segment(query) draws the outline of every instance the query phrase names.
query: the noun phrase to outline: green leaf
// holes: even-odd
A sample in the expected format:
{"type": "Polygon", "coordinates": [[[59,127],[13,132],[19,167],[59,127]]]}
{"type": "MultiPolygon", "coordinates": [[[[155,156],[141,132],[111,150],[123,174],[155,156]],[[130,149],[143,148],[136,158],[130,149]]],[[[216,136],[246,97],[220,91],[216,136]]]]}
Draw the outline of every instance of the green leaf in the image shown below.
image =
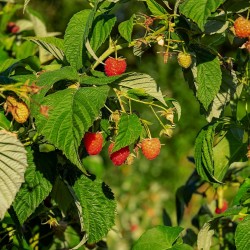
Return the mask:
{"type": "Polygon", "coordinates": [[[196,168],[199,175],[204,179],[210,182],[215,183],[221,183],[220,180],[216,179],[214,175],[214,165],[212,148],[213,146],[213,141],[216,127],[220,125],[219,121],[218,123],[208,125],[201,130],[198,135],[195,142],[195,156],[194,154],[196,168]]]}
{"type": "Polygon", "coordinates": [[[9,130],[10,128],[11,122],[9,121],[4,113],[4,111],[0,111],[0,130],[4,129],[9,130]]]}
{"type": "Polygon", "coordinates": [[[24,174],[28,165],[27,160],[27,154],[25,149],[21,142],[17,139],[16,135],[1,129],[0,134],[0,201],[1,199],[0,206],[0,219],[3,219],[6,212],[12,203],[21,185],[24,181],[24,174]]]}
{"type": "Polygon", "coordinates": [[[148,230],[144,233],[142,235],[137,242],[133,245],[132,250],[152,250],[150,249],[159,250],[163,250],[171,248],[181,232],[183,231],[183,228],[179,227],[158,226],[155,227],[148,230]]]}
{"type": "Polygon", "coordinates": [[[152,14],[156,16],[161,16],[167,14],[167,11],[159,4],[154,0],[146,0],[148,7],[152,14]]]}
{"type": "Polygon", "coordinates": [[[233,98],[237,88],[238,82],[235,72],[232,70],[231,72],[225,69],[222,69],[222,83],[219,91],[216,95],[207,113],[206,114],[206,119],[210,122],[211,122],[213,118],[219,118],[224,110],[226,106],[229,102],[231,98],[233,98]]]}
{"type": "Polygon", "coordinates": [[[247,146],[243,142],[243,135],[244,131],[242,129],[238,128],[232,128],[227,131],[227,132],[223,138],[222,138],[218,144],[213,147],[213,154],[212,156],[214,160],[214,170],[213,174],[217,180],[223,180],[224,177],[231,163],[235,162],[236,161],[240,161],[245,154],[246,154],[244,150],[247,146]]]}
{"type": "Polygon", "coordinates": [[[249,189],[250,191],[250,178],[246,178],[242,184],[241,185],[235,197],[234,198],[232,205],[239,205],[241,204],[246,200],[250,198],[249,189]]]}
{"type": "Polygon", "coordinates": [[[63,39],[58,38],[54,37],[26,37],[26,39],[33,42],[44,49],[50,53],[57,59],[61,61],[63,61],[65,56],[63,50],[63,39]]]}
{"type": "Polygon", "coordinates": [[[171,248],[168,249],[170,250],[193,250],[193,247],[189,246],[191,245],[185,244],[181,244],[179,245],[175,245],[171,248]]]}
{"type": "Polygon", "coordinates": [[[100,180],[92,180],[86,176],[82,175],[75,183],[73,188],[78,198],[82,208],[82,217],[83,215],[85,229],[88,237],[88,242],[92,243],[96,242],[100,240],[105,236],[115,223],[115,219],[116,203],[112,192],[108,186],[100,180]]]}
{"type": "Polygon", "coordinates": [[[200,176],[204,179],[210,182],[215,183],[221,183],[223,180],[229,168],[230,164],[236,161],[241,161],[245,154],[244,148],[246,148],[246,144],[243,143],[243,130],[234,126],[233,124],[228,127],[225,127],[222,131],[223,121],[219,121],[208,125],[201,130],[198,135],[196,139],[195,146],[195,162],[197,170],[200,176]]]}
{"type": "Polygon", "coordinates": [[[84,50],[85,39],[84,38],[85,30],[88,30],[87,23],[89,17],[91,13],[91,10],[86,9],[79,12],[74,15],[70,20],[68,24],[65,32],[64,41],[64,49],[67,60],[70,64],[71,65],[78,70],[83,66],[83,57],[85,53],[83,50],[84,50]]]}
{"type": "MultiPolygon", "coordinates": [[[[42,16],[37,12],[32,9],[28,8],[27,11],[28,14],[31,21],[32,21],[35,34],[38,37],[45,37],[49,36],[49,33],[47,31],[45,23],[42,16]]],[[[49,53],[41,47],[39,47],[39,58],[42,64],[46,63],[47,62],[53,58],[50,53],[49,53]]]]}
{"type": "Polygon", "coordinates": [[[196,80],[197,84],[197,97],[198,99],[202,104],[206,111],[215,97],[218,92],[219,92],[222,80],[222,73],[220,67],[220,63],[219,59],[207,51],[205,50],[198,49],[197,51],[196,49],[197,69],[197,76],[196,80]]]}
{"type": "Polygon", "coordinates": [[[25,183],[23,183],[14,201],[13,206],[19,220],[22,225],[28,217],[32,214],[39,205],[49,194],[52,189],[52,187],[54,176],[53,171],[55,168],[56,157],[48,157],[51,155],[47,153],[36,153],[33,157],[33,153],[30,148],[27,149],[28,163],[28,167],[25,173],[25,183]]]}
{"type": "Polygon", "coordinates": [[[236,249],[239,250],[246,250],[250,249],[250,217],[248,214],[248,216],[244,218],[244,220],[239,223],[236,229],[235,236],[235,241],[236,249]]]}
{"type": "Polygon", "coordinates": [[[41,105],[49,106],[49,112],[48,117],[43,116],[42,114],[36,113],[35,120],[36,118],[36,124],[39,132],[46,137],[48,141],[54,144],[58,148],[63,151],[67,158],[80,169],[83,171],[82,165],[78,155],[78,149],[84,134],[92,124],[94,120],[98,118],[100,110],[103,107],[107,97],[109,89],[106,85],[101,87],[88,87],[77,89],[68,88],[49,95],[45,97],[41,100],[41,105]]]}
{"type": "MultiPolygon", "coordinates": [[[[47,93],[49,89],[51,89],[55,83],[61,80],[65,80],[76,81],[76,83],[79,79],[78,73],[77,72],[74,68],[70,66],[67,66],[57,70],[45,72],[40,75],[36,83],[37,86],[41,87],[39,94],[34,95],[34,97],[35,101],[39,103],[47,93]]],[[[36,104],[31,106],[33,112],[39,112],[39,109],[36,104]]]]}
{"type": "Polygon", "coordinates": [[[128,89],[142,89],[145,91],[144,92],[153,97],[159,101],[166,106],[167,106],[162,93],[160,89],[157,85],[154,79],[150,76],[146,74],[133,72],[126,75],[125,78],[118,82],[118,86],[119,85],[128,89]]]}
{"type": "Polygon", "coordinates": [[[2,62],[1,61],[0,68],[0,73],[2,74],[6,72],[4,71],[7,71],[12,66],[20,60],[17,59],[10,58],[6,60],[2,62]]]}
{"type": "Polygon", "coordinates": [[[223,5],[224,9],[228,12],[226,13],[240,13],[246,11],[249,7],[249,1],[243,0],[227,0],[224,5],[224,7],[223,5]]]}
{"type": "Polygon", "coordinates": [[[118,124],[118,133],[115,140],[115,145],[113,149],[113,151],[116,151],[135,142],[138,138],[140,135],[142,131],[142,126],[140,120],[137,115],[133,114],[129,115],[125,114],[122,114],[118,124]]]}
{"type": "Polygon", "coordinates": [[[89,76],[81,75],[80,78],[79,82],[82,84],[87,85],[97,85],[101,86],[102,85],[106,85],[114,82],[120,78],[124,77],[120,75],[118,76],[112,76],[108,77],[103,74],[103,75],[99,77],[93,76],[89,76]]]}
{"type": "Polygon", "coordinates": [[[211,228],[211,224],[209,223],[205,223],[201,230],[199,231],[197,241],[198,249],[206,250],[210,250],[210,248],[212,244],[212,238],[214,234],[214,230],[212,229],[211,228]]]}
{"type": "Polygon", "coordinates": [[[56,202],[61,211],[63,211],[63,212],[65,215],[71,206],[75,201],[72,195],[67,186],[60,177],[57,177],[52,190],[51,195],[52,199],[56,202]]]}
{"type": "Polygon", "coordinates": [[[179,5],[179,7],[180,13],[184,15],[194,21],[199,27],[202,31],[204,31],[204,27],[207,20],[212,14],[212,13],[216,11],[217,9],[225,0],[198,0],[200,1],[194,0],[186,0],[186,1],[179,5]]]}
{"type": "Polygon", "coordinates": [[[107,15],[103,14],[105,15],[100,15],[96,17],[93,23],[93,30],[90,35],[90,45],[94,52],[96,52],[99,48],[106,40],[110,35],[111,31],[114,26],[116,21],[116,17],[113,15],[107,15]]]}
{"type": "Polygon", "coordinates": [[[129,20],[127,20],[119,24],[118,29],[118,30],[121,35],[126,41],[131,42],[131,38],[132,34],[134,21],[135,15],[132,15],[129,20]]]}

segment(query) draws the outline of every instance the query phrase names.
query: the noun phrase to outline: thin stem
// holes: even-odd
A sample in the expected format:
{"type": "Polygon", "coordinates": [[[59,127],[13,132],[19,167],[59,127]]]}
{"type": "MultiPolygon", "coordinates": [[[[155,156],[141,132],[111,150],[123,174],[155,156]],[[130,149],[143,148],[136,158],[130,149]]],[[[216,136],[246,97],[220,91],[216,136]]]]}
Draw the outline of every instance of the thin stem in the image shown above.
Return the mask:
{"type": "Polygon", "coordinates": [[[112,115],[113,111],[105,104],[104,105],[104,106],[112,115]]]}
{"type": "MultiPolygon", "coordinates": [[[[140,39],[138,39],[129,43],[125,43],[118,45],[110,45],[109,47],[99,58],[99,59],[100,60],[95,62],[90,68],[93,70],[101,63],[99,61],[103,61],[110,55],[114,52],[129,47],[135,46],[137,42],[140,39]]],[[[167,28],[167,26],[165,26],[161,27],[161,28],[143,39],[147,42],[151,40],[153,38],[159,34],[160,34],[166,30],[167,28]]]]}
{"type": "Polygon", "coordinates": [[[120,105],[123,112],[126,113],[126,111],[124,107],[122,102],[121,97],[118,92],[118,90],[114,89],[114,90],[116,94],[120,105]]]}
{"type": "Polygon", "coordinates": [[[149,105],[154,106],[161,109],[165,111],[167,111],[167,109],[159,105],[152,102],[147,102],[136,99],[135,99],[124,94],[123,95],[123,96],[130,100],[140,103],[147,105],[149,105]]]}
{"type": "Polygon", "coordinates": [[[150,106],[150,107],[157,119],[163,128],[166,129],[165,125],[164,125],[160,119],[151,105],[150,106]]]}

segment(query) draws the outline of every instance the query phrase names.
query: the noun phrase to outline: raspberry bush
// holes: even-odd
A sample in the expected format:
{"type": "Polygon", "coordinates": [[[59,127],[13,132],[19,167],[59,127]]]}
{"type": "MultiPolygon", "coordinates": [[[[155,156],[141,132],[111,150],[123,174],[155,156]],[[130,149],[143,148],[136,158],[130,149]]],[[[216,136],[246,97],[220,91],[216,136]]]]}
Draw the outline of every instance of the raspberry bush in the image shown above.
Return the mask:
{"type": "MultiPolygon", "coordinates": [[[[200,111],[208,122],[197,134],[194,147],[194,156],[189,158],[195,165],[195,169],[185,184],[176,191],[176,226],[171,220],[166,210],[163,211],[164,225],[158,225],[144,232],[131,246],[133,250],[148,249],[249,249],[250,241],[244,236],[249,234],[250,223],[249,208],[249,147],[250,143],[249,134],[250,123],[249,112],[249,25],[250,5],[246,0],[187,0],[171,2],[154,0],[136,1],[142,8],[123,21],[116,12],[119,6],[133,5],[134,1],[89,0],[89,7],[74,14],[70,19],[63,35],[48,31],[40,15],[29,6],[30,1],[25,0],[23,5],[10,2],[3,2],[0,20],[0,96],[1,100],[0,121],[0,214],[1,224],[0,241],[1,249],[106,249],[105,237],[115,225],[117,207],[115,195],[108,185],[85,165],[87,156],[100,154],[104,158],[109,158],[120,172],[124,165],[130,165],[142,155],[153,162],[164,146],[161,141],[175,136],[175,130],[181,117],[181,107],[177,99],[164,94],[152,76],[146,73],[134,72],[129,60],[121,53],[125,52],[143,63],[144,53],[151,49],[162,55],[162,61],[167,67],[170,60],[176,59],[182,69],[183,76],[200,106],[200,111]],[[193,228],[183,228],[182,224],[185,211],[196,194],[202,196],[202,204],[191,222],[193,228]],[[235,195],[226,201],[226,189],[232,189],[235,195]],[[147,115],[140,110],[148,110],[147,115]]],[[[136,229],[136,225],[131,225],[131,231],[136,229]]]]}

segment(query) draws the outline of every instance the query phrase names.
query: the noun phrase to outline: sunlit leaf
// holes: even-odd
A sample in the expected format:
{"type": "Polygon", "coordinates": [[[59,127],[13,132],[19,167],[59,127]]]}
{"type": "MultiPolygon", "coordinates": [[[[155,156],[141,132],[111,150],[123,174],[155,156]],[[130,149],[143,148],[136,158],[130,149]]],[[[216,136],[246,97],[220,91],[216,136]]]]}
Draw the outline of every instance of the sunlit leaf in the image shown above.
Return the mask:
{"type": "Polygon", "coordinates": [[[4,219],[3,218],[7,210],[10,206],[14,200],[17,193],[21,185],[24,181],[24,173],[28,165],[27,160],[27,153],[24,147],[14,134],[1,129],[0,134],[0,201],[1,199],[0,206],[0,219],[4,219]]]}

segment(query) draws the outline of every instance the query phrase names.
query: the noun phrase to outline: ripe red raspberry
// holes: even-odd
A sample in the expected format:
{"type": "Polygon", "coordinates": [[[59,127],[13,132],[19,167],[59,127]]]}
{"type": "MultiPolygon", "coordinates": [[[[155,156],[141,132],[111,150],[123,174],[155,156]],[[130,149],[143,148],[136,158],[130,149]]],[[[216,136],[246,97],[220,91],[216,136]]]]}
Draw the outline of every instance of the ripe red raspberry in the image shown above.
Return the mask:
{"type": "Polygon", "coordinates": [[[119,166],[123,164],[124,162],[125,164],[125,162],[128,157],[130,153],[129,147],[127,146],[118,150],[119,151],[112,152],[112,151],[114,147],[114,143],[111,143],[108,148],[108,151],[110,158],[114,165],[119,166]]]}
{"type": "Polygon", "coordinates": [[[102,149],[103,143],[103,137],[102,133],[98,132],[97,133],[87,132],[84,136],[84,145],[88,154],[91,155],[96,155],[100,153],[102,149]]]}
{"type": "Polygon", "coordinates": [[[119,75],[125,72],[126,71],[126,67],[127,65],[125,59],[121,58],[117,58],[109,57],[105,62],[105,67],[104,65],[105,72],[107,76],[112,76],[119,75]]]}
{"type": "Polygon", "coordinates": [[[18,24],[17,26],[14,22],[9,22],[7,26],[7,31],[14,34],[18,32],[20,28],[19,28],[18,24]]]}
{"type": "Polygon", "coordinates": [[[187,68],[191,65],[192,62],[192,58],[190,54],[182,52],[180,52],[177,57],[178,62],[180,66],[186,69],[187,68]]]}
{"type": "Polygon", "coordinates": [[[228,206],[228,202],[225,200],[224,199],[223,204],[221,208],[217,207],[216,206],[215,212],[216,214],[220,214],[227,210],[228,206]]]}
{"type": "Polygon", "coordinates": [[[250,36],[250,20],[248,20],[243,17],[240,17],[236,19],[234,23],[234,27],[235,33],[236,36],[241,38],[245,38],[250,36]]]}
{"type": "Polygon", "coordinates": [[[141,147],[143,155],[149,160],[153,160],[154,159],[159,155],[161,147],[160,140],[157,138],[147,138],[149,139],[144,139],[141,144],[141,147]]]}

